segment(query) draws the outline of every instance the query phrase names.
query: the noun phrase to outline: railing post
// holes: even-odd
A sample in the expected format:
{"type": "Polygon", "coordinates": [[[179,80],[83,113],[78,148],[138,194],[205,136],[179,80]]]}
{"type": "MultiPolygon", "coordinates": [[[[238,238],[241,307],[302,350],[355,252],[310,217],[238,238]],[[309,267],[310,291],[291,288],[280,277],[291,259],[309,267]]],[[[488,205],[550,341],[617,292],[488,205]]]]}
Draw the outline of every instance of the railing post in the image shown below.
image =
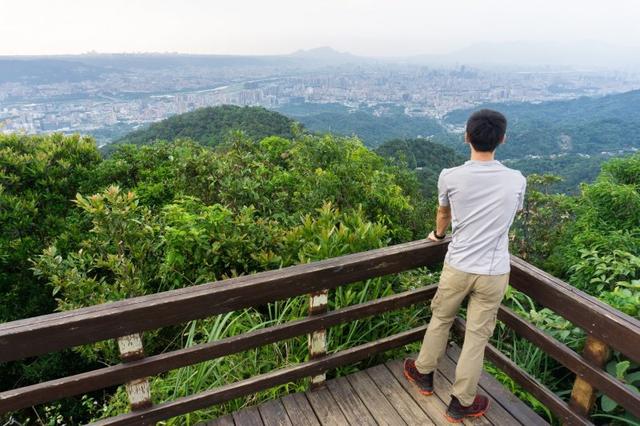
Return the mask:
{"type": "MultiPolygon", "coordinates": [[[[132,411],[148,408],[152,406],[148,377],[131,381],[125,384],[126,390],[130,405],[132,411]]],[[[117,338],[120,355],[122,361],[127,362],[141,359],[145,357],[141,335],[138,333],[117,338]]]]}
{"type": "MultiPolygon", "coordinates": [[[[570,407],[577,413],[587,418],[595,402],[596,396],[596,389],[581,377],[577,376],[574,383],[569,404],[570,407]]],[[[583,351],[583,358],[596,367],[603,368],[610,356],[611,352],[610,348],[603,342],[591,336],[588,336],[583,351]]]]}
{"type": "MultiPolygon", "coordinates": [[[[326,329],[320,329],[310,333],[308,336],[308,341],[309,359],[311,360],[319,358],[326,354],[326,329]]],[[[314,292],[309,295],[309,316],[311,316],[327,312],[328,298],[329,290],[322,290],[320,291],[314,292]]],[[[311,389],[316,389],[323,386],[326,380],[326,373],[322,373],[311,377],[311,389]]]]}

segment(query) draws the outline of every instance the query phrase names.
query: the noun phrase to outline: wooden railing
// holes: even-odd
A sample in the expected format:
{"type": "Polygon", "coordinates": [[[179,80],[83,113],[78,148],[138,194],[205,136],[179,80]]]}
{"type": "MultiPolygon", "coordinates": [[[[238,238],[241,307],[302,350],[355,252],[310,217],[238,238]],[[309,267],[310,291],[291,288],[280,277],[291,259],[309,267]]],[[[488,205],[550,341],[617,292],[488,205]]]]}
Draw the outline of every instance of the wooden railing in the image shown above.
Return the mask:
{"type": "MultiPolygon", "coordinates": [[[[426,325],[338,352],[324,354],[324,347],[312,348],[311,360],[155,406],[150,403],[147,377],[305,334],[314,335],[338,324],[426,302],[435,294],[436,286],[429,286],[328,312],[321,304],[326,291],[347,284],[442,262],[448,241],[432,242],[422,240],[380,249],[272,271],[60,313],[0,324],[0,362],[11,361],[108,339],[118,339],[123,359],[120,364],[0,393],[0,413],[5,413],[70,396],[78,395],[116,385],[126,384],[132,408],[131,412],[96,422],[101,425],[129,425],[150,424],[306,377],[314,377],[316,386],[322,382],[324,372],[421,339],[426,325]],[[320,298],[318,303],[311,303],[311,314],[305,318],[208,343],[145,357],[138,333],[306,294],[320,298]]],[[[511,285],[585,330],[591,338],[620,352],[633,361],[640,362],[640,322],[612,308],[515,257],[512,261],[511,285]]],[[[525,321],[503,306],[499,313],[499,319],[521,336],[529,340],[577,375],[577,379],[606,394],[634,415],[640,416],[640,396],[606,373],[591,357],[583,357],[525,321]]],[[[576,403],[576,396],[569,405],[491,346],[486,349],[487,358],[544,404],[566,424],[590,424],[588,416],[589,407],[576,403]]],[[[464,322],[458,319],[454,328],[459,332],[464,332],[464,322]]]]}

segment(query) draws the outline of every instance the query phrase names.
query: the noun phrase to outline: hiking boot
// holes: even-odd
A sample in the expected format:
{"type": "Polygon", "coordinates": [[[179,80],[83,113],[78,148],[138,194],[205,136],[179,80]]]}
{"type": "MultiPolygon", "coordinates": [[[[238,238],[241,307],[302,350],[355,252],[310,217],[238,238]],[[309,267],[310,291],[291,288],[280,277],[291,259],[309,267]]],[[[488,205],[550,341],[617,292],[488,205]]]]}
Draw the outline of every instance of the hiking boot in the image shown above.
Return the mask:
{"type": "Polygon", "coordinates": [[[464,418],[473,417],[480,417],[486,412],[489,406],[489,401],[487,397],[483,395],[476,395],[476,396],[473,402],[470,406],[463,406],[456,397],[452,395],[451,400],[446,413],[446,417],[449,422],[456,423],[462,422],[464,418]]]}
{"type": "Polygon", "coordinates": [[[426,395],[433,395],[433,372],[427,374],[423,374],[418,371],[415,365],[415,360],[409,358],[404,361],[404,376],[411,382],[415,383],[418,387],[421,394],[426,395]]]}

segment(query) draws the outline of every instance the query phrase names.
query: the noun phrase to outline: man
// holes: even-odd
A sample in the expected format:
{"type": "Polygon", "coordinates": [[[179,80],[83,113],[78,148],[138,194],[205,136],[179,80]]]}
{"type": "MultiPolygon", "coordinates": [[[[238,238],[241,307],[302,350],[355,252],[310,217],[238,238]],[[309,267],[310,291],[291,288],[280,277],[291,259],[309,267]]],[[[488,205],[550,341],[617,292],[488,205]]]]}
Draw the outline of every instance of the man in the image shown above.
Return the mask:
{"type": "Polygon", "coordinates": [[[499,112],[483,109],[471,115],[466,124],[465,143],[470,144],[471,156],[463,165],[441,171],[438,182],[439,204],[436,221],[436,229],[427,237],[434,242],[443,239],[450,222],[452,226],[452,240],[449,245],[437,292],[431,303],[432,316],[418,358],[404,360],[404,375],[417,385],[422,394],[429,395],[433,393],[433,373],[446,348],[450,328],[464,298],[468,296],[466,331],[461,354],[459,358],[446,417],[450,422],[462,422],[465,417],[479,417],[485,413],[489,406],[487,397],[476,393],[478,381],[482,370],[485,347],[495,328],[496,314],[507,287],[510,269],[510,260],[508,248],[508,232],[517,211],[522,209],[526,184],[526,180],[520,172],[506,167],[494,158],[495,149],[504,142],[507,123],[506,118],[499,112]]]}

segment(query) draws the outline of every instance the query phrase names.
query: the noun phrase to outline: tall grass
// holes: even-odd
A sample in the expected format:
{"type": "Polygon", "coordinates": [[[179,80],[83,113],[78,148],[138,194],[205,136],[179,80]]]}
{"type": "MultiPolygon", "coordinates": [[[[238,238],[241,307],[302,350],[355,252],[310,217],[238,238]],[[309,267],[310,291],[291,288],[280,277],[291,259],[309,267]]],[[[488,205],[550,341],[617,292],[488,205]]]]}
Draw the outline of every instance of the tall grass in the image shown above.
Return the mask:
{"type": "MultiPolygon", "coordinates": [[[[308,359],[307,336],[294,338],[175,370],[151,379],[153,403],[161,403],[214,388],[287,366],[303,362],[308,359]]],[[[302,296],[268,304],[263,306],[219,315],[208,319],[190,322],[183,329],[178,347],[187,347],[210,342],[298,319],[306,316],[308,309],[308,296],[302,296]]],[[[331,327],[327,335],[327,352],[339,351],[397,333],[424,324],[428,300],[424,304],[331,327]]],[[[402,291],[437,282],[439,276],[424,269],[388,277],[372,279],[340,287],[330,292],[329,309],[337,309],[384,297],[402,291]]],[[[303,379],[216,406],[171,419],[161,424],[170,425],[189,425],[208,420],[259,402],[279,397],[288,393],[307,390],[309,380],[303,379]]],[[[396,357],[406,350],[398,349],[368,360],[328,372],[329,377],[344,375],[385,359],[396,357]]],[[[102,416],[114,415],[128,410],[125,390],[121,388],[103,411],[102,416]]]]}

